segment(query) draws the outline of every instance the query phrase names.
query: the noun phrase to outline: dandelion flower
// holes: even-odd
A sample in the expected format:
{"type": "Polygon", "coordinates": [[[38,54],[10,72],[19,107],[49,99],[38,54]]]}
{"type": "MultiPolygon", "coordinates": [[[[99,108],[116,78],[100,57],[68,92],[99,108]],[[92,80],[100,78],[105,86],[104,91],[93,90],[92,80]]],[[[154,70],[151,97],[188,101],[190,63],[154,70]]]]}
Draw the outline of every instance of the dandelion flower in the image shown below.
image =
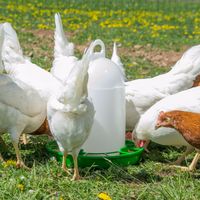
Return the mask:
{"type": "Polygon", "coordinates": [[[18,184],[17,187],[20,191],[24,191],[24,185],[22,184],[18,184]]]}
{"type": "Polygon", "coordinates": [[[98,196],[98,198],[102,200],[112,200],[110,196],[108,194],[101,192],[103,193],[99,193],[98,196]]]}

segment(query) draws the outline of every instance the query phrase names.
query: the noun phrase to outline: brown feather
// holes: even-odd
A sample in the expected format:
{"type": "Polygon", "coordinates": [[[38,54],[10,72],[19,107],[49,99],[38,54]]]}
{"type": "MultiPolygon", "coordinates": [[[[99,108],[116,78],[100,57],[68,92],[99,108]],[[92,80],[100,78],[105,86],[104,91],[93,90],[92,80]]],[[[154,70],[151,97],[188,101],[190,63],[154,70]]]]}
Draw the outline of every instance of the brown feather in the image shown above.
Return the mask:
{"type": "Polygon", "coordinates": [[[193,87],[200,86],[200,75],[196,76],[195,80],[194,80],[192,88],[193,87]]]}
{"type": "Polygon", "coordinates": [[[51,136],[52,136],[51,132],[50,131],[48,123],[47,118],[46,118],[42,125],[35,131],[31,133],[28,134],[35,135],[40,135],[45,134],[51,136]]]}
{"type": "Polygon", "coordinates": [[[168,118],[172,119],[168,127],[170,127],[170,126],[174,128],[180,133],[181,133],[187,142],[196,148],[200,149],[200,113],[189,112],[183,111],[172,111],[168,112],[165,112],[165,117],[170,117],[168,118]]]}

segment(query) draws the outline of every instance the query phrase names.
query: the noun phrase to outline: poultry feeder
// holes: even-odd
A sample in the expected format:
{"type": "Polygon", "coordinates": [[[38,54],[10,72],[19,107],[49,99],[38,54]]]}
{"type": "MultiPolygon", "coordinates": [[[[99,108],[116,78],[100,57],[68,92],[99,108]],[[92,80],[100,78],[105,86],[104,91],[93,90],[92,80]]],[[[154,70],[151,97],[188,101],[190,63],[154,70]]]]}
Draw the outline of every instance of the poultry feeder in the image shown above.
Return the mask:
{"type": "MultiPolygon", "coordinates": [[[[102,168],[107,168],[112,163],[125,166],[138,163],[144,148],[135,148],[133,142],[127,141],[125,145],[125,90],[123,76],[118,66],[109,59],[105,58],[105,48],[104,43],[100,40],[95,40],[93,43],[93,47],[90,53],[90,61],[88,73],[89,73],[88,88],[88,97],[93,103],[95,111],[94,122],[89,136],[87,140],[84,144],[78,158],[79,166],[81,167],[94,166],[102,168]],[[101,52],[94,52],[96,46],[101,46],[101,52]]],[[[58,151],[55,143],[48,143],[47,150],[60,161],[62,160],[62,153],[58,151]]],[[[72,166],[72,158],[67,159],[67,166],[72,166]]]]}
{"type": "Polygon", "coordinates": [[[100,153],[113,152],[119,149],[125,145],[125,135],[124,137],[125,129],[125,89],[122,75],[117,65],[109,59],[105,58],[105,48],[104,43],[100,40],[96,40],[93,44],[93,51],[96,46],[101,46],[101,52],[91,52],[90,63],[88,73],[89,73],[88,90],[88,95],[93,103],[95,110],[94,122],[88,139],[82,147],[85,152],[92,153],[100,153]]]}
{"type": "MultiPolygon", "coordinates": [[[[101,153],[87,153],[82,150],[80,152],[78,158],[78,163],[79,167],[83,168],[88,167],[92,167],[100,169],[105,169],[109,168],[112,164],[120,166],[125,166],[137,164],[141,160],[141,156],[144,150],[143,148],[136,148],[133,143],[132,141],[126,140],[126,145],[118,150],[118,151],[113,152],[101,153]]],[[[52,141],[46,145],[46,148],[50,155],[51,156],[56,158],[58,162],[62,163],[62,158],[63,154],[59,150],[56,141],[52,141]]],[[[73,167],[73,160],[71,155],[68,155],[66,163],[68,168],[69,167],[73,167]]]]}

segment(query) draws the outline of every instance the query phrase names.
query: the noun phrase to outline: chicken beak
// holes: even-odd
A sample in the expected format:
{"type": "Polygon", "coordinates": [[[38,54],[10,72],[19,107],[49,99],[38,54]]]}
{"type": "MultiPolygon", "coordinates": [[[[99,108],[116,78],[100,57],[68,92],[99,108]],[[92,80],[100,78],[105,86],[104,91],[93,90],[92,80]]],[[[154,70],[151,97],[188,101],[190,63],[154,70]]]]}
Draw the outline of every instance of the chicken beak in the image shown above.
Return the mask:
{"type": "Polygon", "coordinates": [[[144,146],[146,142],[145,140],[139,140],[136,142],[136,146],[141,148],[144,147],[144,146]]]}
{"type": "Polygon", "coordinates": [[[158,122],[155,126],[155,130],[159,129],[161,126],[158,122]]]}

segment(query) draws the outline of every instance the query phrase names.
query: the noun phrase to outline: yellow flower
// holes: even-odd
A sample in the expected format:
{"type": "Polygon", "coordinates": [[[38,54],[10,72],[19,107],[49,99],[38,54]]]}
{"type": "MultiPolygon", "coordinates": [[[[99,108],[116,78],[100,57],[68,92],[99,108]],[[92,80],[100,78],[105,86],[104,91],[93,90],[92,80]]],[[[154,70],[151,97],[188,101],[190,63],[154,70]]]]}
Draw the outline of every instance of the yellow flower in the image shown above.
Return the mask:
{"type": "Polygon", "coordinates": [[[10,166],[14,166],[15,168],[16,164],[16,161],[13,160],[10,160],[6,161],[4,164],[3,162],[3,167],[6,168],[10,166]]]}
{"type": "Polygon", "coordinates": [[[20,191],[23,191],[24,189],[24,185],[22,184],[18,184],[17,187],[20,191]]]}
{"type": "Polygon", "coordinates": [[[137,31],[138,30],[134,28],[133,27],[132,32],[136,33],[137,31]]]}
{"type": "Polygon", "coordinates": [[[47,25],[43,24],[38,24],[38,28],[41,29],[49,29],[49,27],[47,25]]]}
{"type": "Polygon", "coordinates": [[[102,200],[112,200],[110,196],[108,194],[101,192],[103,193],[99,193],[98,196],[98,198],[102,200]]]}

